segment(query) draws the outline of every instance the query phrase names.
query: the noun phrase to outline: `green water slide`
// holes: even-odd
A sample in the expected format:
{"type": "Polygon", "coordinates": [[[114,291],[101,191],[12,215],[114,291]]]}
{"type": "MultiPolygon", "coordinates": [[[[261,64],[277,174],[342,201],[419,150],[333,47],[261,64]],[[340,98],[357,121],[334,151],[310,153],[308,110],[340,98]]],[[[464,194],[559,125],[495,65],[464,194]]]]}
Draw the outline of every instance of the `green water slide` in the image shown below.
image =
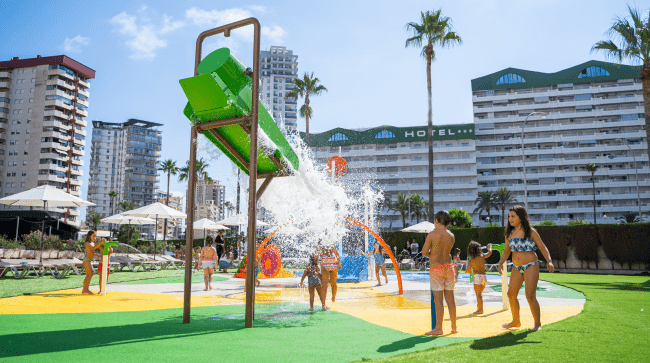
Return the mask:
{"type": "MultiPolygon", "coordinates": [[[[230,52],[229,48],[221,48],[211,53],[202,60],[198,67],[198,76],[183,79],[179,81],[189,101],[184,110],[184,114],[193,124],[247,117],[252,114],[252,80],[246,73],[246,66],[230,52]]],[[[258,110],[258,121],[260,129],[267,135],[271,142],[260,141],[258,145],[257,168],[258,175],[264,176],[270,173],[283,174],[291,167],[297,171],[299,164],[298,157],[265,107],[260,102],[258,110]]],[[[248,175],[247,165],[250,160],[250,127],[247,121],[202,131],[204,135],[241,169],[248,175]]],[[[259,139],[264,137],[260,132],[259,139]]]]}

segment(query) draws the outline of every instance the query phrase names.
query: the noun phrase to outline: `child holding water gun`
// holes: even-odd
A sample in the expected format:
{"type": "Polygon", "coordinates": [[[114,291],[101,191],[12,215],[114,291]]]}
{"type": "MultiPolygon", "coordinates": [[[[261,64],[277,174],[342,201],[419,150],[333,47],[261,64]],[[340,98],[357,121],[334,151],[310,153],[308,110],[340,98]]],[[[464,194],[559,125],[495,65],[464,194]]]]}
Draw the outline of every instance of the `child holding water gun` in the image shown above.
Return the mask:
{"type": "Polygon", "coordinates": [[[308,289],[310,296],[310,307],[309,311],[313,311],[313,308],[315,296],[314,292],[317,292],[321,301],[323,310],[327,310],[324,299],[321,292],[321,279],[320,270],[315,258],[315,256],[310,256],[308,265],[306,266],[304,271],[300,282],[300,286],[302,286],[306,276],[308,279],[308,289]]]}
{"type": "Polygon", "coordinates": [[[482,293],[486,286],[487,280],[485,273],[485,259],[491,255],[492,251],[492,244],[488,244],[488,252],[484,255],[482,251],[482,246],[477,242],[471,241],[468,247],[468,257],[470,258],[467,265],[466,272],[472,274],[475,293],[477,300],[477,310],[472,314],[483,314],[483,302],[482,293]]]}

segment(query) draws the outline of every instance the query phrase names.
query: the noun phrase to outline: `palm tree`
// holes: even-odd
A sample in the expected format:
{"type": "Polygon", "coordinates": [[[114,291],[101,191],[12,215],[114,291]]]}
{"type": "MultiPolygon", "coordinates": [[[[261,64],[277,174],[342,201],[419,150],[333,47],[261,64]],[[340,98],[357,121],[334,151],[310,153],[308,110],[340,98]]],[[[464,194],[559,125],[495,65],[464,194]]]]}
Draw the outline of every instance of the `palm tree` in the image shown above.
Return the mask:
{"type": "Polygon", "coordinates": [[[127,211],[135,209],[135,206],[133,202],[131,201],[123,201],[118,204],[118,210],[125,211],[127,211]]]}
{"type": "Polygon", "coordinates": [[[490,218],[490,210],[492,207],[496,207],[495,200],[496,202],[496,194],[492,191],[485,191],[479,193],[477,198],[474,203],[478,205],[472,213],[479,213],[479,221],[483,211],[486,211],[488,215],[488,221],[490,218]]]}
{"type": "Polygon", "coordinates": [[[406,228],[406,218],[408,214],[409,208],[409,200],[405,194],[398,194],[393,202],[392,201],[390,209],[397,212],[401,214],[403,221],[403,228],[406,228]]]}
{"type": "Polygon", "coordinates": [[[87,220],[90,225],[91,225],[93,230],[97,230],[99,225],[102,223],[101,220],[104,216],[100,214],[96,213],[92,213],[88,214],[87,219],[87,220]]]}
{"type": "Polygon", "coordinates": [[[224,204],[225,207],[228,212],[228,216],[229,218],[231,214],[234,207],[232,203],[228,201],[227,200],[224,204]]]}
{"type": "MultiPolygon", "coordinates": [[[[645,127],[647,135],[650,135],[650,13],[645,13],[646,18],[644,20],[638,9],[633,9],[628,4],[628,10],[632,23],[626,18],[618,17],[606,33],[610,37],[618,38],[618,44],[611,40],[600,41],[592,46],[591,51],[602,51],[610,58],[622,62],[625,58],[635,63],[639,62],[642,63],[640,74],[640,78],[642,81],[642,90],[644,102],[645,120],[645,127]]],[[[650,143],[648,143],[648,153],[650,156],[650,143]]]]}
{"type": "Polygon", "coordinates": [[[419,223],[421,219],[426,219],[427,213],[427,206],[428,202],[422,198],[419,194],[411,194],[410,199],[412,214],[416,219],[416,223],[419,223]]]}
{"type": "Polygon", "coordinates": [[[304,103],[300,109],[300,116],[306,119],[306,138],[305,138],[307,146],[309,146],[309,119],[312,117],[313,111],[310,105],[310,96],[319,96],[323,91],[327,92],[328,90],[325,86],[318,84],[321,81],[316,77],[314,79],[314,73],[309,74],[305,72],[303,79],[297,78],[294,79],[294,88],[285,95],[285,99],[292,100],[297,100],[298,97],[304,97],[304,103]]]}
{"type": "MultiPolygon", "coordinates": [[[[167,193],[165,205],[169,206],[168,205],[169,199],[170,177],[172,174],[175,175],[178,173],[179,169],[176,165],[176,161],[169,159],[161,162],[159,170],[168,173],[167,193]]],[[[163,237],[163,241],[166,240],[167,220],[165,217],[164,222],[163,237]]]]}
{"type": "Polygon", "coordinates": [[[428,114],[428,149],[429,171],[428,175],[429,179],[429,208],[428,213],[430,223],[434,215],[433,160],[433,142],[432,135],[433,131],[432,120],[432,93],[431,70],[431,64],[435,59],[435,52],[433,48],[436,46],[443,48],[450,47],[456,44],[462,44],[462,40],[457,33],[452,31],[451,19],[442,15],[441,9],[432,12],[426,11],[421,13],[420,24],[411,22],[406,25],[406,29],[411,32],[413,36],[407,39],[405,46],[420,48],[425,42],[426,44],[422,49],[421,55],[426,59],[427,65],[428,114]]]}
{"type": "Polygon", "coordinates": [[[505,186],[497,190],[495,197],[495,202],[494,204],[497,209],[501,209],[502,214],[501,215],[501,222],[503,228],[504,226],[505,210],[509,204],[512,204],[516,202],[516,200],[509,190],[505,186]]]}
{"type": "MultiPolygon", "coordinates": [[[[200,160],[196,160],[196,177],[203,177],[207,182],[213,180],[208,176],[207,169],[210,165],[202,158],[198,159],[200,160]]],[[[180,168],[178,176],[179,181],[188,180],[189,172],[189,161],[187,161],[185,166],[180,168]]]]}
{"type": "MultiPolygon", "coordinates": [[[[114,204],[114,199],[118,196],[118,192],[111,190],[109,193],[110,200],[111,214],[112,215],[116,214],[115,213],[114,204]]],[[[112,226],[111,229],[112,231],[112,226]]]]}
{"type": "Polygon", "coordinates": [[[595,182],[595,173],[599,166],[592,162],[592,163],[587,164],[585,168],[588,172],[591,172],[592,176],[591,180],[592,180],[593,199],[594,217],[594,224],[596,224],[596,203],[595,182]]]}

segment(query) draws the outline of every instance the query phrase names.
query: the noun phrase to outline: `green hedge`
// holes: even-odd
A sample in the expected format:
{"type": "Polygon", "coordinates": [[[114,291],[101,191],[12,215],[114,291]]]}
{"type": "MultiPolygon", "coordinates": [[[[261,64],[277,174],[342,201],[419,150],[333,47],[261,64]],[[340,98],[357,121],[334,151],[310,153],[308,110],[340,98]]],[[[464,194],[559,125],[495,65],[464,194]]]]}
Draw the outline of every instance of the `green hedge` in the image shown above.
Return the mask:
{"type": "MultiPolygon", "coordinates": [[[[650,223],[635,223],[631,224],[614,224],[559,226],[539,226],[535,227],[544,243],[548,249],[552,259],[565,262],[568,256],[568,246],[572,246],[578,260],[594,262],[598,260],[598,246],[602,247],[608,259],[621,263],[641,263],[650,264],[650,223]]],[[[496,244],[504,243],[504,229],[500,227],[482,227],[480,228],[451,228],[450,231],[456,236],[456,242],[454,246],[461,250],[461,259],[467,259],[467,247],[472,239],[484,246],[489,243],[496,244]]],[[[415,238],[422,248],[427,234],[394,231],[392,232],[382,232],[382,237],[392,247],[397,246],[398,254],[409,239],[415,238]]],[[[497,263],[500,257],[498,252],[489,257],[486,263],[497,263]]],[[[537,250],[538,257],[543,260],[544,256],[537,250]]]]}

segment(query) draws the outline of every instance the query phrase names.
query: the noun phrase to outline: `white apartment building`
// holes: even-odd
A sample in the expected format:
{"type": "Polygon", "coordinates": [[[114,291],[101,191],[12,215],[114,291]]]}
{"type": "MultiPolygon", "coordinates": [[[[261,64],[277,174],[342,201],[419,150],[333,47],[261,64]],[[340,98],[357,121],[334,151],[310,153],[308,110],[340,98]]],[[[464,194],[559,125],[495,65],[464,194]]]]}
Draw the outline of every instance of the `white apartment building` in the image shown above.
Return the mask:
{"type": "MultiPolygon", "coordinates": [[[[338,128],[327,131],[310,134],[310,143],[318,163],[326,164],[328,157],[341,155],[347,162],[350,169],[344,178],[364,184],[368,182],[384,191],[384,194],[393,197],[398,194],[419,194],[423,200],[428,200],[428,158],[427,125],[408,127],[380,126],[375,128],[354,130],[338,128]]],[[[434,211],[461,208],[469,212],[476,222],[477,216],[473,213],[477,192],[476,160],[473,124],[457,124],[455,125],[435,125],[433,129],[434,165],[434,211]]],[[[380,210],[379,220],[381,230],[395,230],[403,227],[401,214],[380,210]]],[[[412,216],[407,225],[416,224],[416,218],[412,216]]]]}
{"type": "Polygon", "coordinates": [[[195,220],[206,218],[216,222],[225,218],[225,186],[221,185],[219,181],[214,180],[210,183],[203,178],[199,177],[196,184],[195,191],[195,203],[194,207],[195,211],[195,220]]]}
{"type": "MultiPolygon", "coordinates": [[[[612,223],[625,212],[638,213],[637,192],[637,180],[640,188],[641,208],[645,216],[650,210],[650,184],[642,89],[640,68],[597,61],[590,61],[555,73],[543,73],[510,68],[472,80],[474,122],[476,126],[476,151],[478,176],[478,192],[506,187],[514,193],[519,204],[524,204],[524,194],[521,132],[525,121],[532,112],[545,112],[548,116],[531,115],[525,124],[524,135],[529,213],[533,222],[550,220],[563,225],[574,218],[593,223],[593,200],[591,174],[584,169],[591,161],[600,167],[595,174],[596,218],[598,223],[612,223]]],[[[500,216],[493,216],[492,221],[499,222],[500,216]]]]}
{"type": "Polygon", "coordinates": [[[283,46],[271,46],[268,51],[261,51],[260,58],[260,65],[261,69],[260,76],[261,82],[260,95],[260,99],[272,116],[278,126],[291,130],[295,130],[297,126],[297,101],[293,100],[285,100],[286,93],[293,89],[294,80],[297,76],[298,70],[298,56],[293,54],[293,50],[288,50],[283,46]]]}
{"type": "MultiPolygon", "coordinates": [[[[91,160],[90,165],[88,193],[88,200],[97,205],[93,207],[88,207],[87,213],[98,213],[108,216],[119,211],[117,207],[121,201],[132,201],[136,208],[151,204],[157,201],[156,192],[158,185],[158,171],[162,139],[161,132],[156,128],[162,124],[134,119],[130,119],[123,123],[112,123],[100,121],[93,121],[91,160]],[[113,202],[114,209],[111,205],[110,191],[116,191],[118,195],[113,202]]],[[[140,227],[142,231],[153,237],[154,225],[140,227]]],[[[108,225],[99,225],[104,229],[108,225]]]]}
{"type": "MultiPolygon", "coordinates": [[[[46,184],[56,187],[76,196],[81,197],[81,182],[86,131],[85,130],[89,95],[90,79],[95,77],[95,71],[80,63],[64,55],[45,57],[25,59],[14,57],[10,60],[0,62],[0,195],[4,197],[46,184]]],[[[74,208],[48,208],[50,214],[75,226],[79,226],[79,211],[74,208]]]]}

